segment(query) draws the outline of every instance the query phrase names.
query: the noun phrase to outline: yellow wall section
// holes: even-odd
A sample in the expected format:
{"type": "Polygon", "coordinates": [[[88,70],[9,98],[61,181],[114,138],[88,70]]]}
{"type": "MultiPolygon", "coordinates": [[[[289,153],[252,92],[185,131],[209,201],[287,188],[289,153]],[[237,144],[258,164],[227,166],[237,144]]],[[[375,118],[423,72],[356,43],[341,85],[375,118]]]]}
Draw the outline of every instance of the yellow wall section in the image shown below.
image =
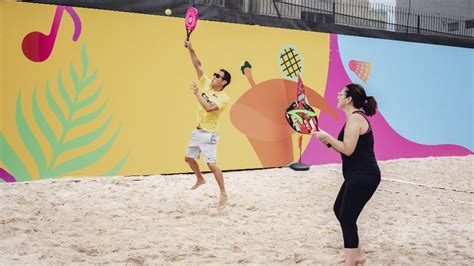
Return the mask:
{"type": "Polygon", "coordinates": [[[4,119],[3,110],[5,108],[2,99],[4,98],[3,93],[4,89],[3,84],[3,57],[4,59],[3,52],[3,43],[5,42],[3,34],[4,30],[3,29],[4,21],[3,23],[4,17],[4,15],[3,15],[5,7],[6,7],[6,3],[2,1],[0,1],[0,128],[3,128],[3,123],[4,119]]]}
{"type": "MultiPolygon", "coordinates": [[[[73,63],[80,72],[80,53],[82,45],[86,42],[90,70],[98,70],[98,76],[90,89],[97,87],[103,81],[103,89],[99,103],[108,100],[105,111],[96,123],[85,125],[77,136],[96,129],[111,114],[113,119],[104,137],[88,146],[87,150],[97,148],[121,125],[121,131],[116,141],[107,155],[91,167],[70,175],[99,175],[113,166],[129,151],[130,155],[119,175],[190,172],[183,158],[191,132],[195,126],[195,111],[197,104],[189,86],[197,78],[184,45],[185,31],[182,18],[134,14],[78,8],[74,8],[82,20],[82,34],[77,42],[72,42],[73,26],[71,18],[64,13],[54,49],[49,59],[41,63],[30,62],[22,53],[21,46],[23,37],[31,31],[49,33],[56,6],[19,3],[2,3],[3,21],[1,47],[6,51],[2,54],[3,76],[1,104],[5,123],[0,124],[1,130],[31,173],[36,174],[35,166],[17,132],[15,118],[15,107],[17,95],[21,91],[23,109],[30,125],[36,125],[31,112],[31,99],[33,90],[36,86],[40,105],[46,111],[47,118],[54,121],[54,115],[49,110],[45,96],[45,83],[49,80],[53,94],[60,100],[57,90],[57,76],[61,69],[65,87],[72,88],[68,65],[73,63]]],[[[290,44],[296,46],[305,60],[303,78],[305,84],[324,96],[329,52],[329,34],[204,21],[199,21],[191,40],[206,72],[210,75],[220,68],[227,68],[232,74],[232,83],[226,90],[232,100],[221,120],[221,138],[218,151],[218,163],[222,169],[257,168],[261,165],[246,137],[233,126],[229,117],[229,108],[250,86],[240,70],[243,60],[251,61],[254,78],[257,83],[276,78],[282,78],[277,67],[278,54],[282,46],[290,44]]],[[[45,149],[47,159],[51,156],[47,141],[36,127],[34,132],[45,149]]],[[[64,155],[63,160],[81,154],[84,148],[64,155]]]]}

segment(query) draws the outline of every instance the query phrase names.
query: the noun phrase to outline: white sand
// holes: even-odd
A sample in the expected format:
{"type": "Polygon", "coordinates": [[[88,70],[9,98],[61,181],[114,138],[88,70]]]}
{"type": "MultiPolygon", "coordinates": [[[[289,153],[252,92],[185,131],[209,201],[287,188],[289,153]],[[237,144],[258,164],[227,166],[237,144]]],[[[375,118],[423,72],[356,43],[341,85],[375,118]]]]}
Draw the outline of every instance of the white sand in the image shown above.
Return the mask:
{"type": "MultiPolygon", "coordinates": [[[[342,239],[339,225],[332,211],[332,205],[342,181],[340,165],[312,166],[308,172],[295,172],[287,168],[225,173],[225,181],[230,199],[223,211],[216,208],[218,189],[214,179],[209,173],[205,175],[208,183],[195,191],[188,190],[195,183],[192,175],[70,179],[37,181],[28,183],[0,184],[0,210],[1,216],[0,265],[76,263],[208,263],[291,264],[295,263],[314,264],[334,264],[343,262],[342,239]]],[[[474,205],[473,168],[474,156],[416,159],[404,159],[381,162],[382,180],[378,190],[358,219],[360,240],[368,259],[367,264],[407,264],[416,265],[439,264],[474,264],[473,209],[474,205]]]]}

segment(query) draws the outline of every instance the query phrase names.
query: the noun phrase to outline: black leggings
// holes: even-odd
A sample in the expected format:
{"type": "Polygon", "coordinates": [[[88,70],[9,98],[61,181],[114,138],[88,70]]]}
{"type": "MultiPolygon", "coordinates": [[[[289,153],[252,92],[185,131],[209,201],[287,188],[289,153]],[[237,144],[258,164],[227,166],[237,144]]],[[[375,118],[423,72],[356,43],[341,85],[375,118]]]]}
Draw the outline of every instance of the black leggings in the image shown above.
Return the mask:
{"type": "Polygon", "coordinates": [[[356,221],[363,208],[375,192],[380,182],[379,180],[373,182],[355,183],[348,183],[345,180],[339,192],[334,205],[334,211],[342,229],[345,248],[357,248],[359,244],[358,232],[356,221]]]}

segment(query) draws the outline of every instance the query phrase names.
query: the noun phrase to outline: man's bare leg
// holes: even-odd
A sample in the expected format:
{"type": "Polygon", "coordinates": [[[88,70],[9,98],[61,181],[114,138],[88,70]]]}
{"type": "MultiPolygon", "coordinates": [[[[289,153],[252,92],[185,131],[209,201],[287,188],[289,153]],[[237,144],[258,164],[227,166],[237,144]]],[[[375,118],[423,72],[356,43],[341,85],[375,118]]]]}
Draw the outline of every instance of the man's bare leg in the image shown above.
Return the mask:
{"type": "Polygon", "coordinates": [[[218,206],[221,207],[226,203],[228,198],[226,193],[225,191],[224,180],[222,172],[217,166],[215,163],[208,163],[208,166],[209,168],[212,172],[213,173],[218,184],[220,189],[220,197],[219,201],[218,206]]]}
{"type": "Polygon", "coordinates": [[[200,186],[206,183],[206,182],[202,175],[200,171],[199,166],[195,159],[189,157],[185,157],[185,160],[193,171],[197,178],[196,183],[191,189],[194,190],[198,188],[200,186]]]}

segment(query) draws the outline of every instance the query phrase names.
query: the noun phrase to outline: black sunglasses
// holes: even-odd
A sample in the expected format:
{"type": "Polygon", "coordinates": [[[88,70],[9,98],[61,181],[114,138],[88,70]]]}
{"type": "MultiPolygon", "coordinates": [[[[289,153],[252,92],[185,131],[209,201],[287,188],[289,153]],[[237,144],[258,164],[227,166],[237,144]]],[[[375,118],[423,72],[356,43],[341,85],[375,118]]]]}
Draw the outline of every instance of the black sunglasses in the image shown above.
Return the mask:
{"type": "Polygon", "coordinates": [[[222,76],[218,73],[214,73],[213,76],[217,78],[222,78],[223,80],[223,76],[222,76]]]}

